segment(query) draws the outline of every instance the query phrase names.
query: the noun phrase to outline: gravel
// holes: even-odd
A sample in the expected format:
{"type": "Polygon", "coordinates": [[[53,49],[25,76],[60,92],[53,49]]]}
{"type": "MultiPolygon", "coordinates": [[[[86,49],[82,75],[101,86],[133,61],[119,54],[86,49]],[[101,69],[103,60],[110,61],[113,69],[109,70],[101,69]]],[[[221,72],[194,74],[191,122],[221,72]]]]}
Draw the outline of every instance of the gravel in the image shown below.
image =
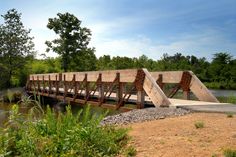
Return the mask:
{"type": "Polygon", "coordinates": [[[163,119],[167,117],[176,117],[185,115],[189,113],[190,113],[190,111],[185,109],[177,108],[146,108],[144,109],[136,109],[131,111],[118,114],[109,116],[106,117],[102,120],[101,125],[107,125],[111,124],[118,125],[124,125],[132,123],[142,122],[147,121],[161,119],[163,119]]]}

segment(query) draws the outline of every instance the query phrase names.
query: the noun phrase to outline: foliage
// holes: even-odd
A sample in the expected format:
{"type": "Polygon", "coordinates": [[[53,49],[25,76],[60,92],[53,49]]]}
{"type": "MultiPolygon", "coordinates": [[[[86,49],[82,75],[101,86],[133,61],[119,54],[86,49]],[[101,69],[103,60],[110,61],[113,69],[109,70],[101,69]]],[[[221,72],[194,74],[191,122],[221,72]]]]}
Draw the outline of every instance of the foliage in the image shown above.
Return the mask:
{"type": "Polygon", "coordinates": [[[4,20],[4,24],[0,24],[0,60],[1,64],[5,67],[4,71],[5,70],[7,74],[4,78],[8,87],[11,86],[11,81],[13,76],[17,75],[20,70],[21,69],[25,66],[27,59],[31,58],[34,54],[34,45],[32,41],[33,38],[29,36],[30,30],[25,29],[22,22],[21,21],[21,14],[16,11],[15,9],[10,9],[6,14],[2,16],[4,20]]]}
{"type": "Polygon", "coordinates": [[[230,148],[224,150],[224,156],[227,157],[236,157],[236,150],[234,149],[228,149],[230,148]]]}
{"type": "Polygon", "coordinates": [[[87,156],[85,157],[94,156],[113,156],[118,154],[126,144],[128,139],[127,134],[127,129],[117,128],[110,126],[98,126],[104,115],[96,116],[90,114],[90,110],[88,107],[84,112],[80,111],[76,116],[72,115],[71,109],[68,105],[66,109],[66,113],[60,113],[57,115],[48,107],[46,112],[41,119],[33,120],[28,116],[28,120],[24,120],[21,114],[18,113],[18,106],[14,105],[10,113],[9,120],[5,128],[0,130],[0,154],[3,156],[87,156]]]}
{"type": "Polygon", "coordinates": [[[205,125],[204,122],[200,121],[196,121],[198,122],[194,122],[196,123],[194,124],[196,129],[203,128],[204,128],[205,125]]]}
{"type": "Polygon", "coordinates": [[[220,96],[216,98],[222,103],[229,103],[236,104],[236,96],[231,95],[227,97],[225,96],[220,96]]]}
{"type": "Polygon", "coordinates": [[[59,13],[57,14],[58,18],[49,18],[49,23],[48,21],[47,27],[51,30],[53,30],[58,36],[59,34],[59,38],[55,39],[52,41],[46,41],[46,45],[48,46],[47,51],[51,50],[55,52],[61,56],[62,58],[62,66],[64,70],[64,71],[68,71],[71,62],[74,58],[72,57],[76,56],[79,57],[81,52],[86,52],[87,48],[88,45],[90,40],[91,32],[89,29],[85,27],[81,27],[81,21],[75,16],[73,14],[67,13],[63,14],[59,13]]]}
{"type": "Polygon", "coordinates": [[[71,71],[95,71],[96,69],[96,62],[97,60],[95,54],[94,55],[95,49],[88,48],[88,49],[81,50],[79,53],[79,56],[77,53],[73,54],[73,60],[71,60],[71,63],[69,69],[71,71]]]}
{"type": "Polygon", "coordinates": [[[0,89],[2,89],[7,88],[7,84],[8,80],[3,78],[9,78],[7,71],[8,71],[7,68],[7,67],[0,63],[0,78],[2,78],[0,82],[0,89]]]}

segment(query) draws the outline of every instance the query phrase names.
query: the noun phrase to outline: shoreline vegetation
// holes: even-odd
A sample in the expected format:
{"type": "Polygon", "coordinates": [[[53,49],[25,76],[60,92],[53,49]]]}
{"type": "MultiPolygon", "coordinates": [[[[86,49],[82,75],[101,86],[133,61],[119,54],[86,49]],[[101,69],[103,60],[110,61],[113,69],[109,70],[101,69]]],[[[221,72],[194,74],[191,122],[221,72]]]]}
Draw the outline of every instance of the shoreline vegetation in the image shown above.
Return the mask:
{"type": "MultiPolygon", "coordinates": [[[[9,117],[4,127],[0,127],[0,154],[4,156],[85,156],[89,157],[96,156],[114,156],[121,154],[128,156],[131,154],[135,154],[135,150],[132,145],[128,145],[130,138],[127,133],[129,129],[125,128],[116,127],[112,125],[100,126],[100,123],[107,113],[101,115],[91,114],[90,110],[90,106],[78,112],[77,115],[73,115],[70,106],[67,106],[66,111],[57,113],[48,106],[45,112],[40,112],[40,105],[35,104],[36,106],[32,107],[33,112],[30,112],[26,115],[19,113],[19,105],[23,105],[19,104],[17,105],[13,105],[11,110],[9,112],[9,117]]],[[[35,103],[35,101],[22,102],[25,105],[35,103]]]]}

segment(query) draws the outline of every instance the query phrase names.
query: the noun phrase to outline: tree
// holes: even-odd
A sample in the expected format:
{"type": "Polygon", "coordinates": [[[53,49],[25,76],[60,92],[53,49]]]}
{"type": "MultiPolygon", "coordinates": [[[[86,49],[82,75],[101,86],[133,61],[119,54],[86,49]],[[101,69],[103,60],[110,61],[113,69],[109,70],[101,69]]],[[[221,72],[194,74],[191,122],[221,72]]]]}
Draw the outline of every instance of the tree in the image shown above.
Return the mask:
{"type": "Polygon", "coordinates": [[[100,57],[99,57],[97,61],[96,68],[97,66],[97,70],[107,70],[114,69],[114,67],[112,67],[112,63],[111,56],[109,55],[104,55],[100,57]]]}
{"type": "Polygon", "coordinates": [[[78,54],[76,54],[74,55],[70,65],[70,70],[77,71],[95,71],[96,69],[96,63],[97,59],[94,53],[95,49],[88,48],[88,49],[84,50],[86,49],[80,51],[78,56],[78,54]]]}
{"type": "Polygon", "coordinates": [[[4,15],[0,15],[2,16],[4,20],[4,24],[0,24],[0,61],[4,66],[6,70],[7,74],[6,83],[8,87],[11,86],[11,81],[12,77],[18,73],[25,66],[27,59],[28,58],[32,57],[35,53],[34,49],[34,45],[32,41],[33,37],[30,37],[29,34],[31,30],[26,29],[21,21],[21,14],[16,11],[15,9],[11,9],[4,15]]]}
{"type": "Polygon", "coordinates": [[[230,54],[226,53],[218,53],[214,54],[214,55],[213,59],[209,68],[210,76],[211,74],[212,81],[227,81],[230,77],[230,67],[229,63],[231,62],[232,58],[232,56],[230,54]]]}
{"type": "Polygon", "coordinates": [[[49,18],[49,23],[48,21],[47,27],[51,30],[53,30],[58,36],[59,34],[59,38],[55,39],[52,41],[46,41],[46,45],[48,46],[47,51],[46,49],[47,52],[51,50],[55,52],[61,56],[62,58],[62,66],[65,72],[68,71],[69,66],[75,55],[79,55],[81,51],[82,52],[86,51],[90,40],[91,32],[88,28],[84,27],[81,27],[81,21],[76,17],[72,14],[68,13],[63,14],[59,13],[57,14],[58,18],[49,18]]]}

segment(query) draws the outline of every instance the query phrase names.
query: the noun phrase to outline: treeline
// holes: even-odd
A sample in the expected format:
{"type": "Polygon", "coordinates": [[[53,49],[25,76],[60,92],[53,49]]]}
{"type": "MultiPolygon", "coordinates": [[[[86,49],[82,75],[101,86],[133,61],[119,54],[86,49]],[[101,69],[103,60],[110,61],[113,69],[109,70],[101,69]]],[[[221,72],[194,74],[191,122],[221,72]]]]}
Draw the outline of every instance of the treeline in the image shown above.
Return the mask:
{"type": "Polygon", "coordinates": [[[185,70],[191,70],[209,87],[213,88],[228,89],[236,89],[236,59],[228,53],[223,52],[214,54],[211,62],[207,61],[206,58],[199,58],[195,56],[185,56],[180,53],[177,53],[173,55],[164,54],[159,60],[153,60],[144,55],[132,58],[119,56],[113,57],[106,55],[97,58],[95,54],[95,48],[88,46],[91,39],[91,33],[90,29],[81,26],[81,21],[75,16],[69,13],[61,14],[59,12],[55,18],[49,18],[48,21],[47,28],[51,30],[56,34],[57,38],[51,41],[44,41],[47,46],[46,52],[52,51],[58,54],[59,57],[55,58],[50,58],[46,57],[40,60],[35,58],[36,52],[34,49],[33,37],[30,36],[30,29],[26,29],[21,21],[21,14],[14,9],[10,9],[5,15],[2,15],[4,23],[0,25],[0,89],[16,86],[24,86],[26,82],[28,75],[34,73],[45,73],[75,71],[83,71],[106,70],[121,69],[146,68],[150,71],[185,70]]]}
{"type": "MultiPolygon", "coordinates": [[[[125,69],[142,68],[146,68],[150,71],[163,71],[186,70],[190,70],[194,72],[207,86],[211,88],[224,89],[236,89],[236,60],[230,54],[226,53],[218,53],[214,54],[211,62],[207,61],[206,58],[198,58],[194,55],[190,56],[185,56],[180,53],[177,53],[173,55],[164,54],[159,60],[155,60],[151,59],[144,55],[137,58],[121,57],[120,56],[112,57],[109,55],[105,55],[98,58],[94,55],[85,55],[80,57],[84,59],[79,60],[75,59],[69,67],[69,71],[85,71],[104,70],[125,69]]],[[[62,72],[61,57],[55,58],[50,58],[39,60],[35,59],[28,63],[28,73],[43,73],[58,72],[62,72]]]]}

